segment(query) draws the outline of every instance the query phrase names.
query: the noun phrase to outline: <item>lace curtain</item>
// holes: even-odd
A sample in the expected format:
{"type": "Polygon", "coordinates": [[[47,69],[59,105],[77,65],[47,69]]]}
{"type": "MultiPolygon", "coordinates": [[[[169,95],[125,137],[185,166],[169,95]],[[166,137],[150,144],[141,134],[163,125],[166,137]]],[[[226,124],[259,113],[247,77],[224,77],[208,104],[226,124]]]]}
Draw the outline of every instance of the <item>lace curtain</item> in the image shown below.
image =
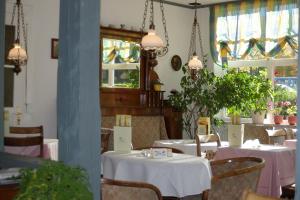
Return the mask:
{"type": "Polygon", "coordinates": [[[263,59],[268,57],[283,58],[290,58],[296,56],[298,47],[298,30],[299,10],[297,6],[297,0],[250,0],[240,2],[217,5],[211,8],[210,13],[211,51],[213,58],[216,63],[221,63],[223,67],[227,66],[228,59],[232,60],[247,59],[245,60],[258,59],[263,59]]]}

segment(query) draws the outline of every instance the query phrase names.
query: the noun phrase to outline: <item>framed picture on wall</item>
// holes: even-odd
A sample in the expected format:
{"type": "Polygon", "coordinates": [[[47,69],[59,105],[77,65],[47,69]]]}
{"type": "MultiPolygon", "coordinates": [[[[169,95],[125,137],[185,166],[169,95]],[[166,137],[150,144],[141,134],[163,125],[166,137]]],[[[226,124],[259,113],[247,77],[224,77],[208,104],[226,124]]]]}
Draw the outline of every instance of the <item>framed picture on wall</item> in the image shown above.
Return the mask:
{"type": "Polygon", "coordinates": [[[60,41],[56,38],[52,38],[51,41],[51,58],[54,59],[58,59],[58,54],[59,48],[58,41],[60,41]]]}

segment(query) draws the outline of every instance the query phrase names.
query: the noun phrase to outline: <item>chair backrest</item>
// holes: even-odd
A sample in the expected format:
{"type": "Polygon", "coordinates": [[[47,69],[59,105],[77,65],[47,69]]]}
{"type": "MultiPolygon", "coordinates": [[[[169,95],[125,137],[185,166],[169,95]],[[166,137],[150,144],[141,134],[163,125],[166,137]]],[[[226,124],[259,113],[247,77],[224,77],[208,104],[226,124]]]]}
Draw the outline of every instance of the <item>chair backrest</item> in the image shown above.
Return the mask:
{"type": "Polygon", "coordinates": [[[220,147],[221,146],[221,142],[220,137],[217,133],[215,134],[201,135],[197,134],[195,135],[196,145],[197,150],[196,148],[196,150],[197,156],[201,157],[202,156],[201,151],[201,143],[214,142],[215,142],[217,143],[217,147],[220,147]]]}
{"type": "Polygon", "coordinates": [[[10,127],[10,134],[19,134],[20,136],[21,137],[11,136],[5,136],[4,141],[4,145],[9,146],[34,146],[38,145],[40,146],[40,150],[39,157],[43,157],[43,147],[44,149],[43,142],[43,126],[39,126],[37,127],[10,127]]]}
{"type": "Polygon", "coordinates": [[[101,128],[101,154],[102,154],[107,151],[109,150],[109,140],[111,136],[113,133],[113,129],[105,128],[101,128]]]}
{"type": "Polygon", "coordinates": [[[284,140],[288,139],[287,136],[287,131],[284,129],[270,130],[266,129],[267,134],[268,132],[269,140],[269,144],[273,144],[277,143],[279,144],[283,144],[284,140]]]}
{"type": "Polygon", "coordinates": [[[183,154],[185,153],[181,150],[176,148],[170,147],[156,146],[152,146],[150,147],[144,147],[134,148],[134,150],[140,150],[154,148],[160,148],[171,149],[172,151],[172,153],[176,153],[183,154]]]}
{"type": "Polygon", "coordinates": [[[212,176],[212,181],[211,188],[209,191],[207,196],[209,200],[219,200],[221,196],[223,200],[240,200],[242,196],[244,190],[249,189],[253,191],[256,191],[257,186],[259,179],[261,171],[265,164],[264,160],[260,158],[250,157],[241,157],[237,158],[233,158],[221,160],[211,161],[212,176]]]}
{"type": "Polygon", "coordinates": [[[101,188],[102,200],[138,200],[142,199],[145,200],[162,200],[162,196],[160,190],[155,186],[151,184],[141,182],[123,181],[118,180],[102,179],[101,182],[101,188]]]}

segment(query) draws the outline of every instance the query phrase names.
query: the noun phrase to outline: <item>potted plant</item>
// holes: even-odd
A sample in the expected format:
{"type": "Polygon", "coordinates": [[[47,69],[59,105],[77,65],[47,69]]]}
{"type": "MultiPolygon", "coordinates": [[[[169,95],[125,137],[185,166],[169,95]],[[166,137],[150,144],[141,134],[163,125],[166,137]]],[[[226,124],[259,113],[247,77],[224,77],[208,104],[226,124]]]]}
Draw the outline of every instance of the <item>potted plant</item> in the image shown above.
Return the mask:
{"type": "Polygon", "coordinates": [[[161,86],[164,85],[159,79],[154,80],[152,82],[154,91],[161,91],[161,86]]]}
{"type": "Polygon", "coordinates": [[[73,167],[67,166],[60,162],[50,161],[45,161],[39,168],[35,169],[21,169],[21,176],[20,191],[15,200],[42,199],[56,199],[60,200],[69,199],[88,200],[92,200],[93,196],[89,189],[89,185],[88,178],[86,172],[82,169],[77,167],[73,167]]]}
{"type": "Polygon", "coordinates": [[[267,77],[266,79],[266,73],[264,72],[260,72],[260,74],[255,76],[252,76],[251,83],[249,83],[249,86],[251,90],[250,95],[251,93],[251,99],[250,108],[252,112],[252,119],[253,123],[258,124],[263,124],[264,122],[265,115],[268,107],[268,101],[273,98],[273,94],[272,83],[267,77]]]}
{"type": "Polygon", "coordinates": [[[245,72],[237,72],[234,68],[226,73],[223,77],[219,87],[217,87],[221,92],[223,91],[222,101],[227,109],[227,111],[231,118],[231,124],[228,125],[228,139],[230,146],[239,146],[243,144],[244,124],[241,124],[240,116],[247,111],[251,106],[251,102],[252,102],[251,98],[253,95],[253,86],[250,84],[253,84],[253,77],[249,74],[245,72]]]}
{"type": "Polygon", "coordinates": [[[230,115],[232,120],[232,124],[240,124],[240,115],[248,110],[251,105],[252,101],[251,98],[253,97],[252,92],[253,94],[252,89],[253,90],[251,85],[253,81],[253,77],[249,74],[245,72],[238,72],[234,69],[230,70],[229,70],[227,74],[223,76],[221,80],[220,85],[217,87],[220,93],[222,92],[222,103],[227,109],[228,114],[230,115]]]}
{"type": "Polygon", "coordinates": [[[181,91],[172,93],[169,97],[168,101],[174,108],[183,112],[183,119],[182,124],[184,132],[193,140],[198,128],[198,121],[200,117],[210,117],[210,122],[216,125],[221,125],[221,120],[215,118],[215,115],[224,107],[222,103],[222,96],[224,92],[218,89],[217,88],[221,79],[210,72],[205,68],[200,70],[196,72],[196,79],[194,79],[189,72],[186,65],[182,67],[183,75],[180,83],[181,91]]]}
{"type": "Polygon", "coordinates": [[[290,109],[289,107],[287,111],[289,115],[288,118],[288,123],[291,125],[295,125],[297,122],[297,107],[298,106],[294,105],[290,107],[290,109]]]}

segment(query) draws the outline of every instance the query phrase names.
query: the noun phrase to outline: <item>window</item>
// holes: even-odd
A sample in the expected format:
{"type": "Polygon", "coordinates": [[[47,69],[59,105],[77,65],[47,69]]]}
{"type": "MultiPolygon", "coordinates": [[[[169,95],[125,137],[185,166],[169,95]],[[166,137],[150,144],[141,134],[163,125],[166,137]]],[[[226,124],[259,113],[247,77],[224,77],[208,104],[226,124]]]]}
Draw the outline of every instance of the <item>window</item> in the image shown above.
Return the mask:
{"type": "Polygon", "coordinates": [[[138,43],[124,40],[112,39],[107,38],[103,38],[102,64],[102,87],[121,88],[140,88],[140,78],[139,74],[140,68],[140,47],[138,43]]]}
{"type": "MultiPolygon", "coordinates": [[[[219,66],[232,68],[237,68],[241,71],[246,71],[254,75],[260,71],[266,71],[267,75],[273,82],[275,92],[281,92],[274,101],[290,101],[296,104],[297,90],[297,79],[298,39],[298,30],[299,10],[297,6],[297,0],[281,1],[270,0],[262,1],[257,0],[253,1],[244,1],[233,3],[218,5],[211,8],[211,51],[214,60],[216,64],[215,68],[215,72],[221,71],[219,66]]],[[[245,113],[243,117],[249,117],[249,113],[245,113]]],[[[226,111],[222,114],[226,117],[226,111]]]]}

